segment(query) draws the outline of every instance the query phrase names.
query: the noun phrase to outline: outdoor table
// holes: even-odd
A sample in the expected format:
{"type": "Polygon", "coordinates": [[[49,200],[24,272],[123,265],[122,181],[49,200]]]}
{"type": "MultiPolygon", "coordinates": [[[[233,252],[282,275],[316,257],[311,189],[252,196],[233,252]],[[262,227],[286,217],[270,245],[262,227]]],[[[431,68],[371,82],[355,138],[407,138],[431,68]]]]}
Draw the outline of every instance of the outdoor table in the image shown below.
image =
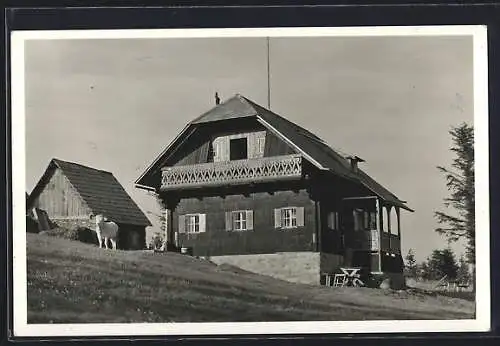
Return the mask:
{"type": "Polygon", "coordinates": [[[347,285],[351,285],[356,287],[358,286],[362,286],[365,284],[360,280],[360,276],[359,272],[362,268],[344,268],[340,267],[341,271],[345,274],[346,274],[347,280],[347,285]]]}

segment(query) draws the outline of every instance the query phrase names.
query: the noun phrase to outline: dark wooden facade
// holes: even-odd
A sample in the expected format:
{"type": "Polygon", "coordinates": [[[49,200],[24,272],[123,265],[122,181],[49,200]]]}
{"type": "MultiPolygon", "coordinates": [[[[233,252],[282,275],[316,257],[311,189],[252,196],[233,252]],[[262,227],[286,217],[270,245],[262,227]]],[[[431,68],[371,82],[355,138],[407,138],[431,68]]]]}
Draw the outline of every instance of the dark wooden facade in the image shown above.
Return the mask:
{"type": "Polygon", "coordinates": [[[272,194],[265,192],[251,192],[247,195],[230,195],[223,197],[217,196],[211,197],[182,199],[175,210],[173,220],[173,229],[178,230],[179,215],[195,213],[204,213],[206,217],[206,232],[195,234],[183,233],[178,236],[178,246],[193,247],[194,255],[207,256],[268,253],[292,251],[316,251],[316,238],[315,207],[308,194],[305,190],[298,191],[276,191],[272,194]],[[275,228],[274,209],[288,206],[303,208],[304,224],[293,229],[275,228]],[[226,212],[250,209],[253,213],[253,226],[251,230],[242,231],[226,230],[226,212]]]}
{"type": "MultiPolygon", "coordinates": [[[[267,113],[266,119],[253,116],[230,116],[226,106],[222,106],[220,114],[208,116],[209,120],[191,124],[174,143],[138,181],[139,187],[154,189],[164,202],[166,217],[167,241],[179,247],[192,248],[193,254],[199,256],[216,256],[262,254],[285,252],[317,252],[343,256],[342,265],[362,267],[374,273],[389,272],[402,273],[399,216],[402,203],[373,181],[357,171],[356,162],[334,157],[330,149],[317,137],[279,117],[273,118],[267,113]],[[324,168],[318,161],[326,158],[332,161],[332,168],[324,168]],[[291,139],[298,132],[304,144],[303,148],[291,139]],[[247,223],[246,230],[235,230],[243,218],[247,223]],[[278,125],[288,129],[288,137],[281,132],[278,125]],[[283,223],[292,227],[282,227],[283,223]],[[276,119],[273,125],[268,122],[276,119]]],[[[239,114],[247,112],[247,108],[237,108],[233,112],[239,114]]],[[[264,110],[256,106],[256,113],[264,110]]],[[[238,102],[230,99],[229,104],[238,102]]]]}

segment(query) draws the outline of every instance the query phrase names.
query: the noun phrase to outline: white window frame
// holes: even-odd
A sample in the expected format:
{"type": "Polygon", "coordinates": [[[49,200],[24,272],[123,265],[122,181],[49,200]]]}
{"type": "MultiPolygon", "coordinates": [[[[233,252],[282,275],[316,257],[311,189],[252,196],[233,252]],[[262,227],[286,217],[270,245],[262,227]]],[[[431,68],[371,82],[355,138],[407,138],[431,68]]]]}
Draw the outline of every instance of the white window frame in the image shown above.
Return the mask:
{"type": "Polygon", "coordinates": [[[191,234],[196,234],[200,233],[201,226],[200,223],[200,214],[186,214],[185,217],[186,229],[186,233],[191,234]],[[191,221],[194,219],[194,222],[191,221]]]}
{"type": "Polygon", "coordinates": [[[240,210],[236,211],[232,211],[232,230],[235,231],[244,231],[248,230],[247,214],[247,210],[240,210]]]}
{"type": "Polygon", "coordinates": [[[286,229],[290,229],[297,228],[297,207],[286,207],[281,209],[281,222],[282,228],[286,229]]]}

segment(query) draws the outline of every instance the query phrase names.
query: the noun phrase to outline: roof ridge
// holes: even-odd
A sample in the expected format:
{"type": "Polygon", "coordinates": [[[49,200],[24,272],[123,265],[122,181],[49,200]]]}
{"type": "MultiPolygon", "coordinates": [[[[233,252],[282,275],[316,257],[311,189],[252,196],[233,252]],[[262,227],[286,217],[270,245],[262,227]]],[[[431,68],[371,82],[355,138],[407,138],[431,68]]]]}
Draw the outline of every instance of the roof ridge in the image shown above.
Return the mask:
{"type": "Polygon", "coordinates": [[[309,130],[300,125],[297,124],[284,117],[269,109],[268,109],[261,105],[239,94],[236,95],[238,95],[246,102],[250,104],[253,107],[255,105],[261,108],[262,108],[268,112],[294,126],[302,130],[315,139],[324,142],[324,140],[323,140],[309,130]]]}
{"type": "Polygon", "coordinates": [[[237,93],[232,96],[226,99],[222,102],[214,106],[189,122],[188,124],[192,124],[197,122],[198,120],[202,118],[206,115],[218,108],[226,104],[230,101],[236,98],[237,98],[241,101],[246,101],[243,99],[245,99],[241,94],[237,93]]]}
{"type": "MultiPolygon", "coordinates": [[[[59,158],[54,158],[50,161],[54,161],[56,163],[60,162],[64,163],[81,167],[95,171],[105,173],[112,175],[114,174],[112,172],[92,167],[78,163],[70,161],[58,159],[59,158]]],[[[64,168],[59,167],[62,169],[64,168]]]]}

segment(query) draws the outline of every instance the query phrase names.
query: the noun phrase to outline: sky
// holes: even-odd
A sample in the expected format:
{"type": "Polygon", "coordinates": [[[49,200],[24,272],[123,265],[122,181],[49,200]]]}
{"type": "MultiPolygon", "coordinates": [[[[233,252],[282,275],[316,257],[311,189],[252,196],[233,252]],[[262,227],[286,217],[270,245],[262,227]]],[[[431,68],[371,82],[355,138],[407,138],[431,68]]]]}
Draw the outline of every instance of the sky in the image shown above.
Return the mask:
{"type": "MultiPolygon", "coordinates": [[[[434,249],[447,247],[445,239],[434,231],[437,225],[433,212],[444,209],[443,198],[448,196],[443,175],[436,169],[438,165],[449,166],[454,157],[450,149],[452,143],[448,131],[463,122],[473,124],[473,56],[472,37],[449,37],[429,36],[387,37],[306,37],[270,38],[270,100],[271,110],[311,131],[342,153],[355,154],[366,160],[360,167],[414,209],[415,213],[401,212],[402,250],[405,255],[410,247],[415,251],[417,260],[424,260],[434,249]]],[[[142,190],[135,188],[134,182],[188,122],[214,106],[214,92],[218,92],[223,101],[238,93],[267,108],[267,46],[265,38],[156,38],[144,39],[30,40],[25,43],[26,151],[26,190],[30,193],[53,157],[111,171],[154,224],[147,233],[151,234],[160,226],[153,213],[160,213],[155,199],[142,190]]],[[[459,255],[463,250],[463,244],[457,244],[452,247],[459,255]]]]}

